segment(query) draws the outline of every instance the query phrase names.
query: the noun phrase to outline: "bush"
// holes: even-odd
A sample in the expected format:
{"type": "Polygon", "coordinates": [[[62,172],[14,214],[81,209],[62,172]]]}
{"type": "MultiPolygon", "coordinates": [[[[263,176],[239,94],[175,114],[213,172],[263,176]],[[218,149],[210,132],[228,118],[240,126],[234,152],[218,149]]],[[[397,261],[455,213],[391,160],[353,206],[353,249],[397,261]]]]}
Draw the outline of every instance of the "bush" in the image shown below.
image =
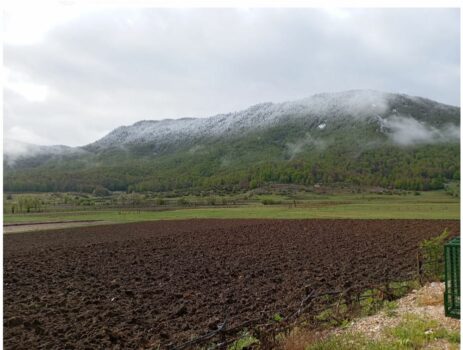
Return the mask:
{"type": "Polygon", "coordinates": [[[265,199],[260,202],[264,205],[272,205],[281,204],[281,201],[277,201],[272,199],[265,199]]]}
{"type": "Polygon", "coordinates": [[[433,238],[421,242],[420,246],[421,264],[420,269],[420,273],[425,279],[430,280],[443,280],[444,276],[444,245],[447,240],[449,236],[449,232],[446,228],[441,234],[433,238]]]}
{"type": "Polygon", "coordinates": [[[108,189],[102,186],[97,186],[93,191],[93,195],[97,196],[98,197],[109,196],[111,193],[108,189]]]}

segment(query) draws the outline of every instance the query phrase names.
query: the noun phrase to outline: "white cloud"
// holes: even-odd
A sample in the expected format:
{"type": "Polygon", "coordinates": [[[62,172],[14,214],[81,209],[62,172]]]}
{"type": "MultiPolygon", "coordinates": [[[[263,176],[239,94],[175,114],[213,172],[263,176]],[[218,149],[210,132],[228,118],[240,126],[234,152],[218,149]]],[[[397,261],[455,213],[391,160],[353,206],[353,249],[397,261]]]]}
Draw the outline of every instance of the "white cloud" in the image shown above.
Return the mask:
{"type": "Polygon", "coordinates": [[[349,10],[348,9],[336,7],[332,6],[333,7],[326,7],[322,9],[331,17],[338,20],[341,19],[341,20],[351,18],[351,14],[349,10]]]}
{"type": "Polygon", "coordinates": [[[44,102],[48,94],[48,89],[45,85],[41,85],[32,83],[22,82],[6,82],[5,87],[7,89],[9,89],[19,94],[24,97],[27,101],[34,102],[44,102]]]}
{"type": "Polygon", "coordinates": [[[23,74],[7,68],[3,69],[5,81],[4,88],[13,91],[21,96],[30,102],[43,102],[47,98],[49,90],[47,86],[34,83],[23,74]]]}
{"type": "Polygon", "coordinates": [[[441,129],[436,128],[419,121],[413,118],[401,116],[393,116],[386,120],[385,121],[385,125],[389,130],[389,135],[393,142],[401,146],[405,146],[423,143],[429,144],[459,140],[460,136],[460,130],[459,126],[453,125],[447,125],[441,129]]]}
{"type": "Polygon", "coordinates": [[[9,141],[10,143],[16,141],[40,145],[51,145],[52,141],[47,138],[37,134],[33,131],[24,128],[19,126],[14,126],[6,130],[5,134],[6,134],[5,140],[9,141]]]}
{"type": "Polygon", "coordinates": [[[21,5],[7,10],[4,64],[14,77],[6,82],[4,124],[6,134],[14,127],[20,127],[56,144],[83,145],[116,127],[147,119],[202,117],[239,110],[263,101],[278,102],[306,97],[316,93],[358,89],[369,89],[403,93],[431,98],[449,104],[459,104],[460,34],[458,9],[284,9],[215,9],[85,8],[63,5],[59,7],[41,4],[26,10],[21,5]]]}
{"type": "Polygon", "coordinates": [[[4,9],[3,24],[3,37],[4,43],[12,45],[33,45],[44,41],[50,30],[73,19],[90,12],[92,8],[74,5],[70,3],[43,1],[8,1],[4,9]]]}

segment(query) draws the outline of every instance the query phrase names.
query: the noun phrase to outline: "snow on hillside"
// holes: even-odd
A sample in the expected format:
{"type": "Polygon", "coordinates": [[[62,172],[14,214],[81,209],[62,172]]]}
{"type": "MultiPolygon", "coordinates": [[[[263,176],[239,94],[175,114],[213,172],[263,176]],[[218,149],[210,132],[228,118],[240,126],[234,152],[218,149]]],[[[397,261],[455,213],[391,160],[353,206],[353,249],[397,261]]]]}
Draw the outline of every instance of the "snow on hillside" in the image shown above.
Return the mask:
{"type": "MultiPolygon", "coordinates": [[[[388,99],[394,95],[368,90],[355,90],[346,92],[314,95],[308,98],[296,101],[279,103],[264,103],[256,105],[242,111],[205,118],[166,119],[161,121],[147,120],[138,122],[130,126],[119,127],[109,134],[91,145],[100,148],[147,142],[160,142],[167,141],[172,142],[183,139],[240,134],[265,128],[279,123],[289,117],[294,118],[309,118],[313,117],[334,118],[341,116],[362,117],[385,112],[388,106],[388,99]]],[[[321,129],[327,126],[325,121],[321,129]]]]}
{"type": "Polygon", "coordinates": [[[367,90],[352,90],[343,92],[318,94],[300,100],[280,103],[261,103],[241,111],[204,118],[190,118],[140,121],[130,126],[121,126],[96,142],[80,148],[72,148],[64,146],[39,146],[14,143],[4,143],[4,154],[7,162],[14,162],[17,158],[48,154],[55,155],[66,154],[72,151],[94,150],[138,144],[151,143],[173,143],[204,138],[230,137],[264,129],[277,125],[282,125],[289,120],[305,119],[314,121],[313,126],[319,130],[329,130],[336,120],[346,124],[354,120],[363,120],[376,125],[378,132],[388,135],[390,140],[400,145],[407,145],[417,143],[431,143],[459,139],[459,118],[457,118],[458,108],[441,104],[434,101],[418,97],[367,90]],[[453,116],[438,128],[429,124],[438,119],[433,116],[436,111],[453,116]],[[400,114],[410,106],[418,110],[421,120],[417,120],[418,116],[400,114]],[[429,120],[422,120],[424,115],[429,120]],[[420,135],[414,135],[418,130],[420,135]]]}

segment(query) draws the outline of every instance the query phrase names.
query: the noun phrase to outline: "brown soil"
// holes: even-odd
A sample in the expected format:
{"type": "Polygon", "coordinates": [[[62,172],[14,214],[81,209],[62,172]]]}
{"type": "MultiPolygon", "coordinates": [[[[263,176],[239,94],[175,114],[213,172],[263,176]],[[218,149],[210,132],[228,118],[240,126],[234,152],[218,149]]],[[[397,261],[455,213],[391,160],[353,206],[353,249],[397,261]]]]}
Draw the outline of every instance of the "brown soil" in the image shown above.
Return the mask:
{"type": "Polygon", "coordinates": [[[368,285],[407,278],[415,272],[417,245],[421,240],[437,235],[447,226],[455,235],[459,233],[459,221],[421,220],[189,220],[109,225],[10,235],[4,236],[4,345],[6,349],[147,348],[177,344],[214,329],[228,314],[229,328],[251,319],[269,320],[277,312],[284,316],[297,310],[306,286],[321,291],[349,288],[361,289],[368,285]]]}

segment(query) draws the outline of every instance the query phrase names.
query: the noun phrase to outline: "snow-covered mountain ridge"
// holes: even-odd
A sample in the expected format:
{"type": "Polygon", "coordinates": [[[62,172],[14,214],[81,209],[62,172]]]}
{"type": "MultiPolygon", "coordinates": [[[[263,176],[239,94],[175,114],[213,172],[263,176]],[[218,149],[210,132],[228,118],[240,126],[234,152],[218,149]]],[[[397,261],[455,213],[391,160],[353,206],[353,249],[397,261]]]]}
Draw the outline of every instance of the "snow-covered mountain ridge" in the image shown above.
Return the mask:
{"type": "Polygon", "coordinates": [[[94,143],[81,147],[19,145],[4,143],[4,189],[11,191],[67,191],[91,192],[100,187],[113,191],[157,191],[201,189],[219,189],[236,191],[266,183],[293,183],[311,185],[318,183],[342,183],[348,186],[358,185],[390,187],[412,190],[443,188],[445,182],[459,180],[460,108],[446,105],[424,98],[365,90],[354,90],[345,92],[319,94],[292,102],[258,104],[241,111],[204,118],[192,118],[156,120],[142,120],[132,125],[119,127],[94,143]],[[8,148],[16,153],[8,153],[8,148]]]}
{"type": "Polygon", "coordinates": [[[375,129],[378,137],[384,136],[397,145],[407,145],[417,143],[432,143],[459,140],[460,109],[419,97],[368,90],[352,90],[343,92],[318,94],[299,100],[280,103],[260,103],[241,111],[204,118],[190,118],[155,120],[143,120],[129,126],[118,127],[102,138],[88,145],[81,147],[51,146],[39,146],[9,141],[4,141],[4,156],[8,165],[12,165],[19,159],[57,157],[64,155],[83,155],[87,153],[97,153],[104,150],[149,145],[153,146],[151,155],[157,154],[156,145],[177,145],[170,150],[175,150],[178,145],[186,144],[190,147],[206,142],[244,137],[251,133],[258,133],[276,127],[286,128],[291,124],[297,123],[307,134],[307,138],[294,140],[290,144],[322,144],[324,135],[331,133],[341,133],[349,127],[361,128],[369,125],[375,129]]]}
{"type": "MultiPolygon", "coordinates": [[[[352,90],[347,92],[317,94],[307,98],[295,101],[279,103],[261,103],[244,110],[232,113],[218,115],[207,118],[191,118],[156,120],[144,120],[129,126],[122,126],[116,129],[101,139],[89,145],[89,149],[99,149],[109,147],[117,147],[134,144],[162,142],[173,142],[204,137],[218,137],[240,135],[268,128],[288,121],[301,119],[318,121],[321,130],[329,126],[330,121],[338,121],[342,119],[365,120],[376,121],[383,131],[385,127],[384,120],[392,116],[400,116],[403,111],[408,118],[414,118],[406,111],[411,102],[425,109],[436,108],[444,112],[456,108],[421,98],[368,90],[352,90]]],[[[428,123],[421,115],[419,123],[428,123]]]]}

